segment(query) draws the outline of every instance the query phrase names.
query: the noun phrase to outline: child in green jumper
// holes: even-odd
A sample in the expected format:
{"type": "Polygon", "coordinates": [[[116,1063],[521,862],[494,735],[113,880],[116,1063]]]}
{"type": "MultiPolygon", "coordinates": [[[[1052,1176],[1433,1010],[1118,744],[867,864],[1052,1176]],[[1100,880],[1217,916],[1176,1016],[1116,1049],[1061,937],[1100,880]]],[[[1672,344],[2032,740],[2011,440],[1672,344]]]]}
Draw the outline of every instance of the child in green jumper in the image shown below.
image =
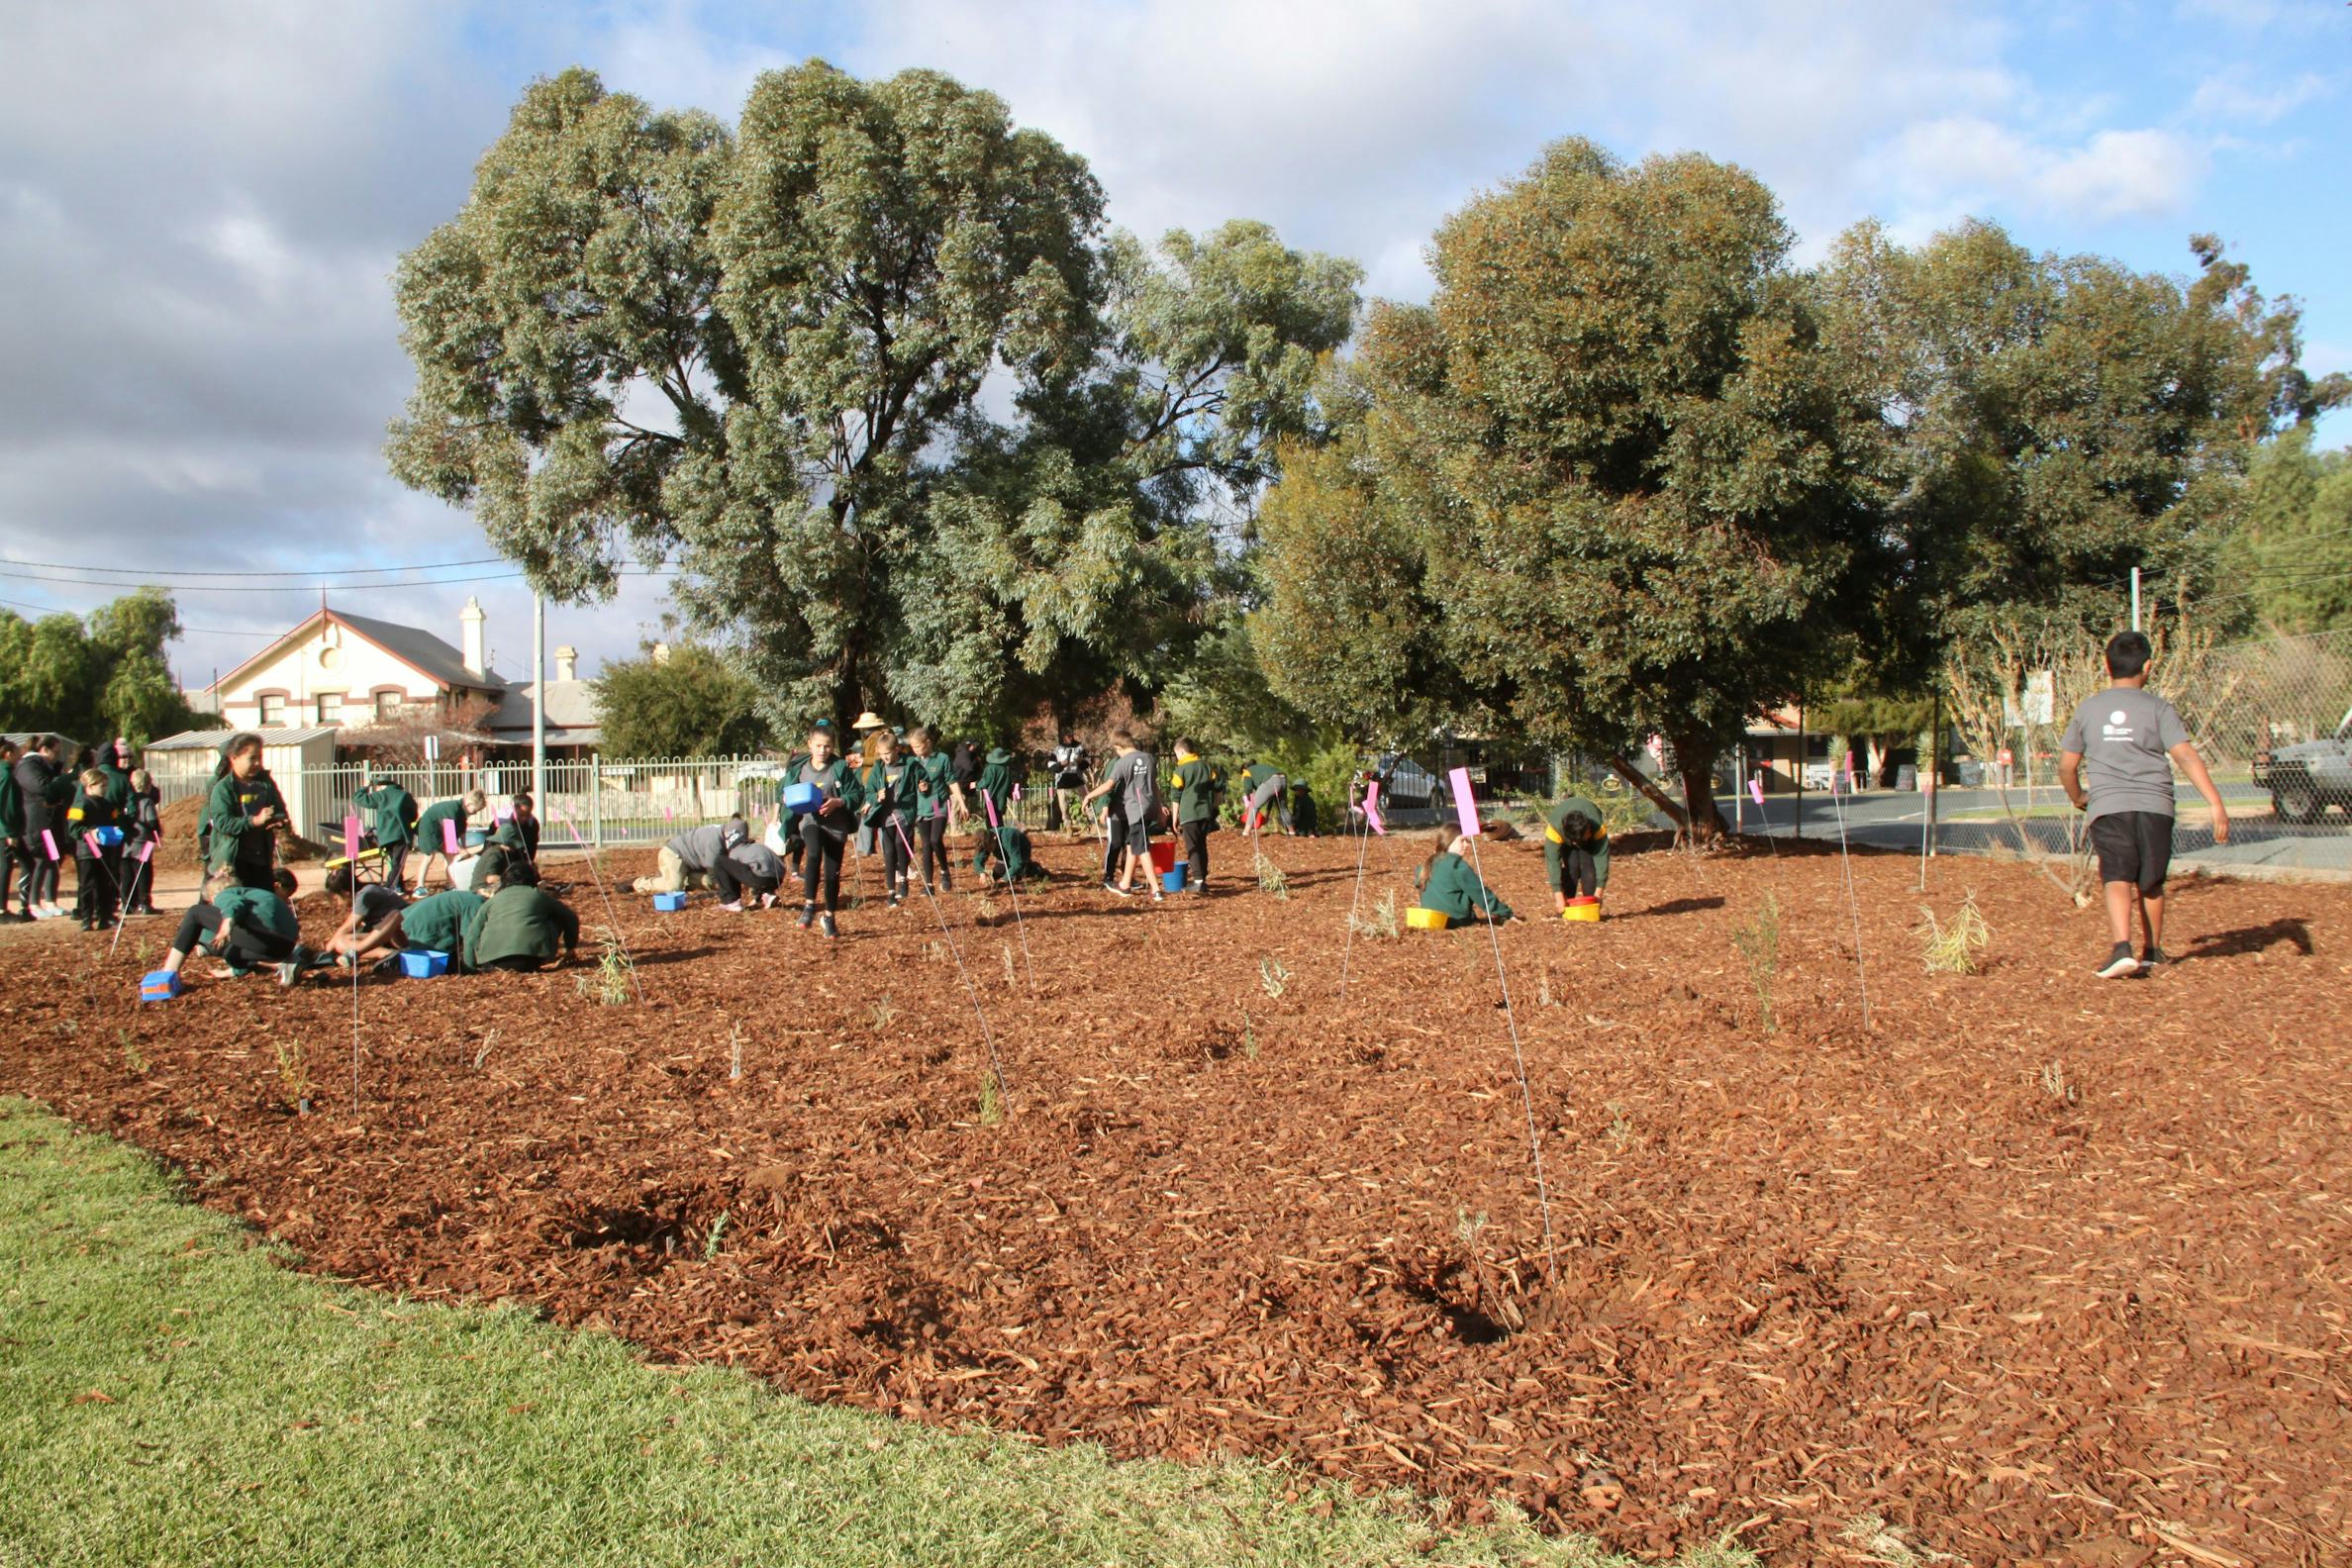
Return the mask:
{"type": "Polygon", "coordinates": [[[1436,832],[1433,851],[1417,874],[1416,885],[1420,892],[1420,907],[1446,914],[1449,925],[1463,925],[1479,916],[1495,922],[1511,923],[1519,920],[1508,904],[1487,888],[1468,860],[1460,852],[1464,836],[1456,827],[1446,827],[1436,832]]]}
{"type": "Polygon", "coordinates": [[[1608,883],[1610,866],[1609,839],[1601,807],[1580,794],[1570,794],[1553,810],[1545,824],[1545,849],[1547,878],[1555,894],[1555,913],[1564,910],[1570,897],[1596,897],[1608,883]]]}

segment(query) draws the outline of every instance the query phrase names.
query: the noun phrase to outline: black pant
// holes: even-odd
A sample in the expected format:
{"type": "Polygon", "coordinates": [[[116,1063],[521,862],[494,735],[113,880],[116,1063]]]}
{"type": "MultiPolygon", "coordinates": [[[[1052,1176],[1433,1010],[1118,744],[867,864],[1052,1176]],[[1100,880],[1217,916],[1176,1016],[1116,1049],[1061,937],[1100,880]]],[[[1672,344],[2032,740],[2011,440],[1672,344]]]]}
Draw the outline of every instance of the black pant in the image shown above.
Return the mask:
{"type": "Polygon", "coordinates": [[[824,906],[829,913],[837,912],[839,884],[846,834],[822,827],[814,816],[803,817],[800,835],[804,846],[802,877],[804,900],[812,904],[818,902],[820,882],[822,877],[824,906]]]}
{"type": "Polygon", "coordinates": [[[229,921],[215,905],[200,901],[186,913],[173,943],[173,950],[184,955],[191,953],[200,941],[216,932],[224,932],[214,951],[235,968],[252,969],[292,959],[295,943],[275,932],[229,921]]]}
{"type": "Polygon", "coordinates": [[[76,916],[85,927],[93,925],[112,926],[116,921],[120,889],[121,861],[120,849],[77,855],[77,885],[76,916]]]}
{"type": "Polygon", "coordinates": [[[18,886],[21,905],[29,911],[35,904],[54,902],[59,878],[59,864],[48,857],[38,829],[30,831],[18,852],[21,868],[18,886]]]}
{"type": "Polygon", "coordinates": [[[946,819],[943,811],[931,817],[918,819],[916,825],[916,841],[920,851],[922,877],[927,886],[934,885],[944,889],[952,889],[952,863],[945,844],[946,819]]]}
{"type": "Polygon", "coordinates": [[[407,843],[383,846],[382,868],[386,886],[405,889],[406,885],[403,874],[410,847],[407,843]]]}
{"type": "Polygon", "coordinates": [[[1106,817],[1107,834],[1103,863],[1102,880],[1107,883],[1115,881],[1119,874],[1128,837],[1125,816],[1113,814],[1106,817]]]}
{"type": "Polygon", "coordinates": [[[912,864],[911,841],[905,831],[908,825],[901,819],[892,816],[876,826],[874,831],[879,842],[887,897],[896,898],[903,894],[912,864]]]}
{"type": "Polygon", "coordinates": [[[1180,824],[1180,834],[1185,847],[1188,887],[1206,890],[1210,861],[1209,840],[1214,822],[1210,817],[1180,824]]]}
{"type": "Polygon", "coordinates": [[[14,889],[17,869],[20,864],[30,865],[14,839],[0,840],[0,913],[6,913],[14,889]]]}
{"type": "Polygon", "coordinates": [[[723,904],[739,904],[742,892],[747,888],[753,891],[772,891],[732,856],[722,853],[707,874],[707,880],[723,904]]]}
{"type": "Polygon", "coordinates": [[[1571,898],[1596,896],[1598,889],[1598,875],[1595,857],[1589,849],[1564,845],[1560,851],[1560,877],[1558,891],[1571,898]]]}

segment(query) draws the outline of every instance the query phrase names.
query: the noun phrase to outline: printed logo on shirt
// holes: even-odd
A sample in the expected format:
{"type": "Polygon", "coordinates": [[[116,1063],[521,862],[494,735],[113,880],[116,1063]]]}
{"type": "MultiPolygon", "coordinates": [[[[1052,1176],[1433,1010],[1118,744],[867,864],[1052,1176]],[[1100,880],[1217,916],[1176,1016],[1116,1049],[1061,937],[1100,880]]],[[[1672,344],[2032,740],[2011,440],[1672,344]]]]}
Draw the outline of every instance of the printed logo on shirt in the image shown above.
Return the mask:
{"type": "Polygon", "coordinates": [[[2126,710],[2110,710],[2107,723],[2103,728],[2103,737],[2111,740],[2129,741],[2133,737],[2134,732],[2128,721],[2129,717],[2126,710]]]}

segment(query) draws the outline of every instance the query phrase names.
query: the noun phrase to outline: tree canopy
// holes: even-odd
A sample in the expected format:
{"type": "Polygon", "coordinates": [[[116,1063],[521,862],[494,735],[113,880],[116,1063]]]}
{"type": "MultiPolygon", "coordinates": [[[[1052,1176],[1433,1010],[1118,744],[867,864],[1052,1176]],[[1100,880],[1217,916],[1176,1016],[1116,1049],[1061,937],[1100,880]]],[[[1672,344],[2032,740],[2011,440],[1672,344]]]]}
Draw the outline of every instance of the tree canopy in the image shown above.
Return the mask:
{"type": "Polygon", "coordinates": [[[1103,193],[1082,160],[1039,133],[1015,127],[1002,101],[926,70],[866,83],[818,61],[760,76],[733,132],[709,114],[658,112],[579,69],[532,85],[482,162],[466,206],[401,262],[397,296],[419,388],[387,450],[404,482],[474,510],[492,540],[559,600],[607,596],[628,558],[683,567],[674,596],[695,627],[731,637],[777,724],[892,706],[963,728],[998,724],[1045,691],[1091,690],[1121,676],[1154,684],[1192,639],[1221,563],[1213,503],[1247,511],[1279,438],[1301,429],[1317,360],[1349,336],[1358,274],[1352,264],[1290,250],[1262,224],[1168,236],[1156,248],[1102,230],[1103,193]]]}
{"type": "Polygon", "coordinates": [[[2309,427],[2302,426],[2284,433],[2257,455],[2250,471],[2243,526],[2232,537],[2224,553],[2225,580],[2261,629],[2293,636],[2352,629],[2352,454],[2340,449],[2322,453],[2312,451],[2309,427]]]}
{"type": "Polygon", "coordinates": [[[114,600],[84,618],[60,612],[31,623],[12,612],[0,611],[0,729],[55,732],[91,744],[121,735],[138,745],[190,728],[194,718],[165,660],[164,648],[180,632],[173,600],[151,586],[114,600]]]}
{"type": "Polygon", "coordinates": [[[761,715],[758,686],[718,652],[699,644],[646,648],[638,658],[607,662],[592,685],[604,753],[626,757],[741,756],[759,749],[770,741],[769,727],[761,715]]]}

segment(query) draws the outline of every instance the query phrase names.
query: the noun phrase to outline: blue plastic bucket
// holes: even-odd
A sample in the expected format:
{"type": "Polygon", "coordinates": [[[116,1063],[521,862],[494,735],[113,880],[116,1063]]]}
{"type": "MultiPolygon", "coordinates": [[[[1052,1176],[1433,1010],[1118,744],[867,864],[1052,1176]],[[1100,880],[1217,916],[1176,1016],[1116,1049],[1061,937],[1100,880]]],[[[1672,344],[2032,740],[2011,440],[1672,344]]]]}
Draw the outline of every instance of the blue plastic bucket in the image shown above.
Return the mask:
{"type": "Polygon", "coordinates": [[[680,912],[688,907],[688,895],[682,891],[673,893],[657,893],[652,896],[653,908],[659,912],[680,912]]]}
{"type": "Polygon", "coordinates": [[[1164,890],[1168,892],[1181,892],[1186,888],[1188,872],[1188,862],[1177,861],[1171,868],[1162,873],[1161,879],[1164,890]]]}
{"type": "Polygon", "coordinates": [[[446,952],[436,950],[406,950],[401,955],[401,968],[404,976],[410,978],[430,978],[445,975],[450,957],[446,952]]]}

